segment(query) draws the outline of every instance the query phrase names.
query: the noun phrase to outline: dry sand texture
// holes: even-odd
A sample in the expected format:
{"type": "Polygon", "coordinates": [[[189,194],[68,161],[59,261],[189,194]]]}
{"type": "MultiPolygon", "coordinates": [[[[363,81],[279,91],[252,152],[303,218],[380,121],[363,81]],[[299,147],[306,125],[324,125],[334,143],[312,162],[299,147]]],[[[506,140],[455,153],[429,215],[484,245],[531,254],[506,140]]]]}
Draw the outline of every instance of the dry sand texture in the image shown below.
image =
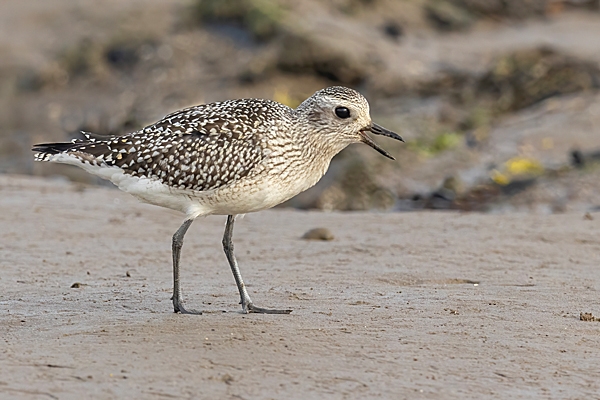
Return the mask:
{"type": "Polygon", "coordinates": [[[293,307],[292,315],[241,315],[236,288],[220,246],[224,217],[211,217],[193,224],[183,249],[184,292],[190,305],[204,309],[202,317],[172,314],[170,239],[182,220],[176,213],[142,204],[119,191],[24,177],[0,176],[0,372],[0,397],[32,399],[129,398],[254,399],[357,398],[455,399],[472,398],[597,398],[600,392],[600,322],[579,320],[581,311],[599,315],[600,214],[496,215],[426,212],[403,214],[301,212],[278,210],[249,215],[236,226],[235,241],[241,267],[256,305],[293,307]],[[308,241],[300,239],[304,231],[325,226],[335,235],[334,241],[308,241]]]}

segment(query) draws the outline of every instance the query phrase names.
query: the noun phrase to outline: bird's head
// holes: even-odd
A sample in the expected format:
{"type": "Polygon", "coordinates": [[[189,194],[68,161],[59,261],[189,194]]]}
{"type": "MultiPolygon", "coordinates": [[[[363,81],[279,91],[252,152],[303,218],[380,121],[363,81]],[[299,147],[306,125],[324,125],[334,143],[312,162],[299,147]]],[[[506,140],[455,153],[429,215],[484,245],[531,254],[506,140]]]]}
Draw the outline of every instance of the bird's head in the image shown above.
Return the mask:
{"type": "Polygon", "coordinates": [[[379,146],[368,136],[367,132],[392,138],[404,142],[401,136],[372,122],[370,115],[370,107],[364,96],[352,89],[339,86],[333,86],[318,91],[299,106],[296,111],[304,116],[319,135],[323,135],[328,142],[339,145],[339,151],[351,143],[365,143],[386,157],[394,159],[390,154],[379,146]]]}

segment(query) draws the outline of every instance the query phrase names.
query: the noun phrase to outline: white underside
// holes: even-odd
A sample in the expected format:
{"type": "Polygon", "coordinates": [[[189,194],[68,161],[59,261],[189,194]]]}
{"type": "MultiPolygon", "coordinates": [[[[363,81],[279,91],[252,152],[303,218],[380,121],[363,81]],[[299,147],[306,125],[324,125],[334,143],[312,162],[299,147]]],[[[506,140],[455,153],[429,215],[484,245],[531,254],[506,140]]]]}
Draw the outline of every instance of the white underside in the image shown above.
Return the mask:
{"type": "Polygon", "coordinates": [[[188,219],[210,215],[235,215],[259,211],[271,208],[285,201],[314,184],[308,184],[304,182],[295,188],[275,184],[267,179],[255,179],[245,178],[246,182],[239,181],[232,187],[226,187],[214,190],[198,192],[190,190],[174,189],[156,180],[143,177],[137,177],[126,174],[121,168],[113,166],[102,166],[92,165],[76,157],[64,153],[51,156],[47,161],[75,165],[92,174],[110,181],[123,191],[132,195],[144,202],[179,211],[185,214],[188,219]]]}

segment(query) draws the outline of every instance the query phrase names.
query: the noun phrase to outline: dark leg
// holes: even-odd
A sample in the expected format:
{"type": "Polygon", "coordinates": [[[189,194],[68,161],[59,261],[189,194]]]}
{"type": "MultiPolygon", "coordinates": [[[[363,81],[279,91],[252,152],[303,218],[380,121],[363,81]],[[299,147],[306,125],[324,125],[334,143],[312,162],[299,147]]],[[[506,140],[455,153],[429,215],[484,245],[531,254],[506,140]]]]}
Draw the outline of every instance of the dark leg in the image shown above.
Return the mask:
{"type": "Polygon", "coordinates": [[[280,314],[288,314],[292,312],[292,310],[280,310],[260,308],[253,305],[253,303],[247,291],[240,272],[234,253],[234,248],[232,240],[233,228],[235,217],[234,215],[228,215],[226,226],[223,239],[223,247],[232,271],[241,297],[241,303],[244,313],[257,313],[280,314]]]}
{"type": "Polygon", "coordinates": [[[194,220],[186,220],[173,236],[172,246],[173,264],[174,287],[172,299],[175,313],[190,314],[203,314],[199,311],[193,310],[186,310],[183,305],[182,290],[181,292],[180,281],[179,264],[181,251],[184,236],[193,221],[194,220]]]}

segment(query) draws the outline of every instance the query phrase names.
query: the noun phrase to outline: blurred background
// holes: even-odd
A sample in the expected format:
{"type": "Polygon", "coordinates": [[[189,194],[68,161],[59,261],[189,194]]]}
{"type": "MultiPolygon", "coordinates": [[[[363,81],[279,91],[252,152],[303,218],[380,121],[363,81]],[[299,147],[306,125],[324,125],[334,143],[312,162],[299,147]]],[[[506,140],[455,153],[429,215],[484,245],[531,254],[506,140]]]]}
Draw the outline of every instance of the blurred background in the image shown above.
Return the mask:
{"type": "Polygon", "coordinates": [[[493,212],[521,211],[543,213],[600,210],[600,0],[60,0],[2,0],[0,7],[0,173],[61,177],[85,184],[102,184],[77,168],[32,162],[32,143],[70,140],[83,130],[106,134],[120,134],[134,131],[179,108],[206,102],[245,97],[270,98],[294,107],[317,90],[330,85],[347,85],[360,91],[370,100],[374,121],[403,135],[406,145],[379,137],[375,139],[398,159],[394,163],[365,146],[353,145],[336,157],[327,175],[316,187],[288,202],[287,206],[333,210],[381,210],[454,209],[493,212]]]}

